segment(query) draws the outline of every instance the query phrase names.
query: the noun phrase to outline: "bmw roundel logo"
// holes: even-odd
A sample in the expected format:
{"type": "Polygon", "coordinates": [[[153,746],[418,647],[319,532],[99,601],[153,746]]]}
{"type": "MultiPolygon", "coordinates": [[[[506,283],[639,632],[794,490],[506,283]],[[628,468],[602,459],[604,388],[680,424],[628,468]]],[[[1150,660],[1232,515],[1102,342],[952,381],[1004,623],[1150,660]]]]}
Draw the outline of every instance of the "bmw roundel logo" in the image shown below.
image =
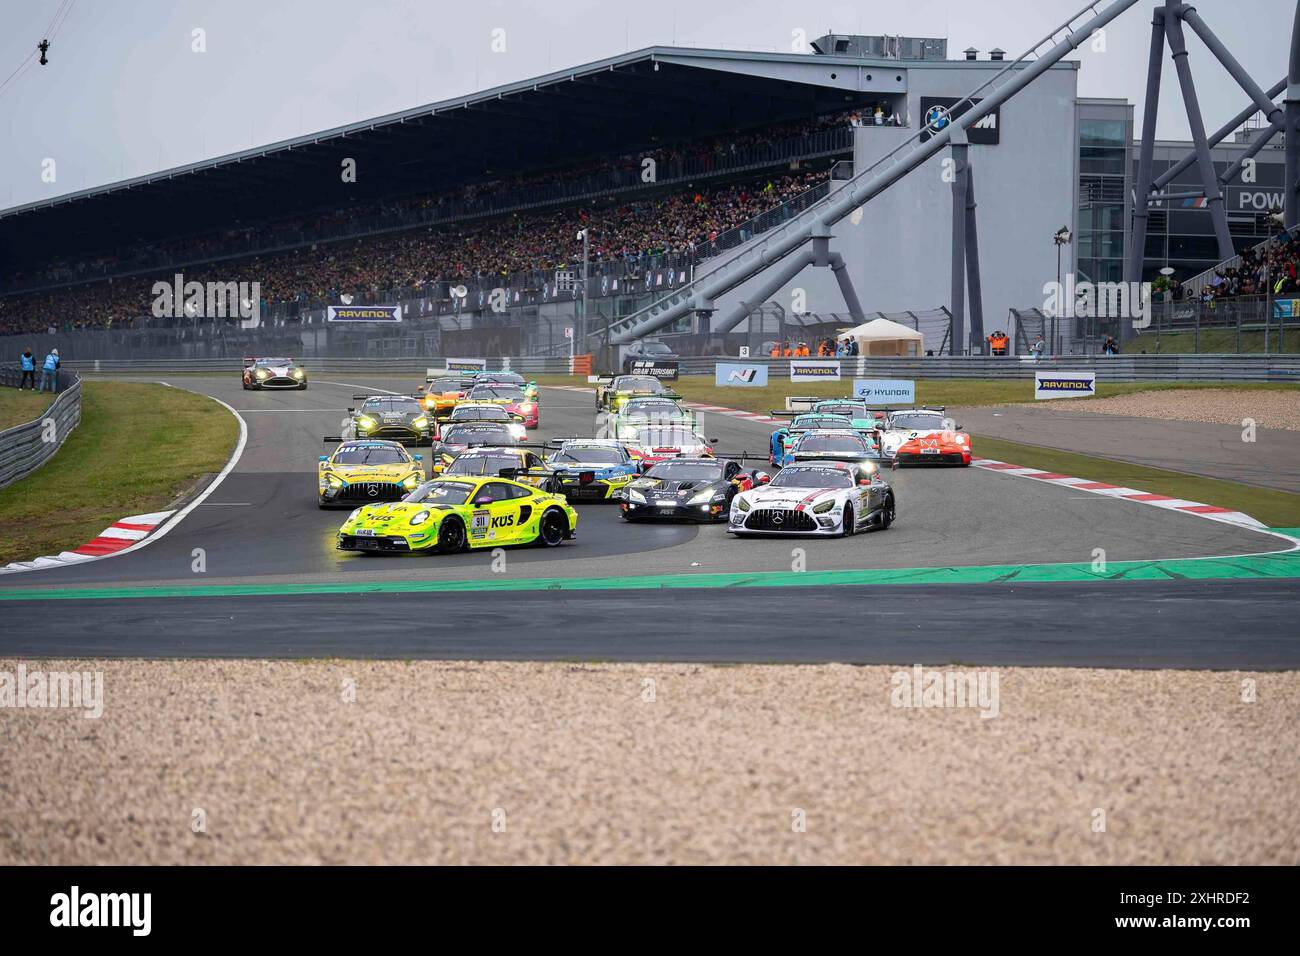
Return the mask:
{"type": "Polygon", "coordinates": [[[934,105],[926,112],[925,121],[927,126],[933,130],[938,131],[944,129],[951,121],[949,113],[949,108],[941,105],[934,105]]]}

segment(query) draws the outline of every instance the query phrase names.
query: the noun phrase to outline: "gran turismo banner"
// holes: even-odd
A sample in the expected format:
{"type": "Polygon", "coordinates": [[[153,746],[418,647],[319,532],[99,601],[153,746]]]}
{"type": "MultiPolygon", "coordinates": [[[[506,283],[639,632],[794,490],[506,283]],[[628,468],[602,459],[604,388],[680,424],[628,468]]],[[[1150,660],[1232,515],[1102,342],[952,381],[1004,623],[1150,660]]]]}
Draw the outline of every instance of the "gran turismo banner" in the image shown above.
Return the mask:
{"type": "Polygon", "coordinates": [[[327,311],[327,321],[333,323],[390,323],[402,321],[401,307],[397,305],[372,305],[370,306],[328,306],[327,311]]]}
{"type": "Polygon", "coordinates": [[[1089,371],[1059,372],[1035,371],[1035,400],[1046,400],[1062,398],[1091,396],[1095,394],[1095,372],[1089,371]]]}
{"type": "Polygon", "coordinates": [[[823,360],[793,359],[790,363],[790,382],[830,381],[841,381],[840,361],[836,360],[823,360]]]}
{"type": "Polygon", "coordinates": [[[676,380],[679,375],[679,364],[676,360],[659,361],[644,359],[637,359],[630,362],[629,374],[649,375],[659,379],[676,380]]]}

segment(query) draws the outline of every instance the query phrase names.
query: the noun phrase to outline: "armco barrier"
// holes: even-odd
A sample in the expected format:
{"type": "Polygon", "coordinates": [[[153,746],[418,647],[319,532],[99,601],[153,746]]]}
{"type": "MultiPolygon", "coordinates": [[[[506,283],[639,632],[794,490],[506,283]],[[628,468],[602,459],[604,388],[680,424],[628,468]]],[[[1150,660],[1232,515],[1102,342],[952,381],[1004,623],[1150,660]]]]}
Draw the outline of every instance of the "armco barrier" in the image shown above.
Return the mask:
{"type": "MultiPolygon", "coordinates": [[[[54,455],[79,423],[81,415],[81,382],[79,377],[65,372],[60,372],[60,392],[46,412],[38,419],[0,432],[0,489],[29,475],[54,455]]],[[[18,372],[6,368],[0,375],[0,386],[13,386],[18,384],[18,372]]]]}
{"type": "MultiPolygon", "coordinates": [[[[238,377],[243,366],[239,358],[219,359],[173,359],[65,361],[63,366],[84,373],[103,373],[160,376],[170,372],[199,372],[238,377]]],[[[363,375],[411,375],[423,380],[427,369],[442,367],[445,360],[442,356],[408,358],[302,358],[298,360],[307,371],[309,381],[324,376],[363,375]]],[[[488,356],[487,368],[497,370],[507,367],[524,375],[570,375],[570,358],[566,355],[555,357],[530,357],[488,356]]]]}
{"type": "MultiPolygon", "coordinates": [[[[1013,357],[955,356],[903,358],[861,357],[841,359],[841,380],[850,383],[855,378],[910,379],[1033,379],[1035,370],[1095,370],[1099,382],[1239,382],[1300,381],[1300,355],[1170,355],[1071,356],[1034,362],[1028,358],[1013,357]]],[[[706,358],[681,358],[678,369],[682,375],[713,375],[716,362],[742,362],[738,359],[721,356],[706,358]]],[[[750,364],[767,364],[770,383],[789,381],[789,359],[750,360],[750,364]]]]}
{"type": "MultiPolygon", "coordinates": [[[[841,358],[841,380],[860,378],[967,379],[1032,379],[1036,370],[1096,370],[1100,382],[1186,381],[1191,382],[1243,382],[1300,381],[1300,355],[1179,354],[1165,355],[1070,356],[1034,362],[1026,357],[943,356],[906,358],[884,357],[841,358]]],[[[155,376],[173,372],[208,372],[237,376],[242,364],[236,359],[106,360],[99,362],[65,362],[65,366],[84,372],[124,373],[155,376]]],[[[427,368],[439,367],[442,357],[390,359],[348,358],[303,360],[310,377],[357,375],[409,375],[422,378],[427,368]]],[[[569,357],[487,357],[488,369],[509,368],[525,375],[569,375],[569,357]]],[[[678,367],[682,375],[713,375],[716,362],[742,362],[729,356],[681,357],[678,367]]],[[[789,360],[755,359],[748,363],[767,365],[772,383],[789,379],[789,360]]]]}

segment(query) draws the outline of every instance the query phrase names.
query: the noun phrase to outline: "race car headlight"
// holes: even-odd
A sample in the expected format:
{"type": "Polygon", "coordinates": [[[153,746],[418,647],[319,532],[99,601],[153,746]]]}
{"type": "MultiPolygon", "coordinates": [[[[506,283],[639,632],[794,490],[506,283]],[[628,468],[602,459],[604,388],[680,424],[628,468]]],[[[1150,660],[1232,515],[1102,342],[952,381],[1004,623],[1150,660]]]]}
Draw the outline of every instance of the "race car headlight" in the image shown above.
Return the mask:
{"type": "Polygon", "coordinates": [[[531,402],[524,402],[519,406],[522,413],[527,414],[531,414],[535,409],[535,405],[531,402]]]}
{"type": "Polygon", "coordinates": [[[961,444],[969,444],[969,436],[962,434],[956,435],[956,441],[961,444]]]}
{"type": "Polygon", "coordinates": [[[748,500],[741,498],[737,498],[735,501],[735,506],[739,511],[746,512],[751,510],[751,505],[748,500]]]}
{"type": "Polygon", "coordinates": [[[418,416],[412,423],[412,427],[418,430],[426,429],[430,423],[428,418],[425,416],[418,416]]]}
{"type": "Polygon", "coordinates": [[[626,496],[629,501],[645,504],[646,500],[644,494],[634,489],[628,489],[626,492],[626,496]]]}
{"type": "Polygon", "coordinates": [[[411,489],[417,488],[421,481],[421,475],[412,474],[403,479],[401,483],[404,488],[411,489]]]}
{"type": "Polygon", "coordinates": [[[305,372],[301,369],[295,369],[292,371],[292,375],[294,378],[301,379],[305,377],[305,372]]]}
{"type": "Polygon", "coordinates": [[[412,526],[419,526],[426,522],[430,516],[430,512],[427,510],[423,510],[412,517],[408,523],[412,526]]]}
{"type": "Polygon", "coordinates": [[[835,505],[835,500],[830,500],[817,505],[812,508],[813,513],[818,514],[822,514],[831,511],[835,505]]]}
{"type": "Polygon", "coordinates": [[[347,518],[346,523],[350,523],[356,520],[361,513],[362,509],[358,508],[353,511],[347,518]]]}
{"type": "Polygon", "coordinates": [[[368,416],[360,416],[358,419],[358,427],[364,429],[373,429],[377,424],[376,420],[368,416]]]}
{"type": "Polygon", "coordinates": [[[712,489],[705,489],[695,495],[690,499],[689,504],[694,505],[704,504],[712,500],[717,493],[712,489]]]}
{"type": "Polygon", "coordinates": [[[329,473],[325,475],[327,483],[332,487],[342,487],[345,483],[343,480],[333,473],[329,473]]]}
{"type": "Polygon", "coordinates": [[[255,377],[259,379],[264,379],[268,377],[269,373],[264,370],[260,369],[255,372],[255,377]]]}

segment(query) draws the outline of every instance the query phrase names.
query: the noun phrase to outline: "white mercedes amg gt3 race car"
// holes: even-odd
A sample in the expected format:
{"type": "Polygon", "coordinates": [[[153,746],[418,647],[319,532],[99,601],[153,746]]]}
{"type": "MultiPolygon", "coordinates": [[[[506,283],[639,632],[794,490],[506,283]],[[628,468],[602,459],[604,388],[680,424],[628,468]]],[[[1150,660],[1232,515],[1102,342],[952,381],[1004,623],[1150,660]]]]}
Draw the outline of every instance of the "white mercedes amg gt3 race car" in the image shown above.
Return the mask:
{"type": "Polygon", "coordinates": [[[893,490],[880,476],[878,467],[872,462],[822,461],[814,463],[797,462],[786,467],[768,484],[736,495],[732,500],[727,531],[738,536],[765,535],[848,536],[864,530],[888,528],[895,518],[896,508],[893,490]]]}

